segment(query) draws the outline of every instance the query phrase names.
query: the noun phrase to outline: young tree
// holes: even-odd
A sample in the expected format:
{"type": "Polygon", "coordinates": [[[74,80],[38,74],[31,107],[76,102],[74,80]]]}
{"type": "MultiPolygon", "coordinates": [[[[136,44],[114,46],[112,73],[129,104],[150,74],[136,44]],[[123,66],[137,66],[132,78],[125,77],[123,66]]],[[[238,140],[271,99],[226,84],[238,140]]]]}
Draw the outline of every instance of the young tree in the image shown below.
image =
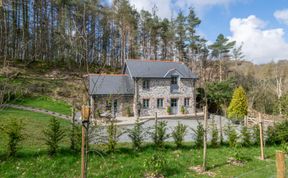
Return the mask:
{"type": "Polygon", "coordinates": [[[194,133],[196,138],[195,139],[195,144],[197,148],[199,148],[203,147],[204,132],[204,128],[202,123],[198,122],[197,128],[196,129],[192,129],[192,130],[194,133]]]}
{"type": "Polygon", "coordinates": [[[187,131],[187,126],[178,122],[177,126],[176,126],[172,132],[172,136],[177,147],[177,148],[181,147],[183,143],[184,137],[186,135],[187,131]]]}
{"type": "Polygon", "coordinates": [[[7,151],[9,156],[14,157],[16,154],[19,148],[21,142],[24,138],[23,131],[23,125],[21,121],[16,121],[14,118],[13,120],[8,123],[8,124],[0,126],[0,132],[2,131],[3,133],[7,135],[8,139],[7,147],[7,151]]]}
{"type": "Polygon", "coordinates": [[[48,152],[51,156],[55,155],[59,147],[59,143],[61,142],[65,135],[64,131],[61,127],[60,122],[54,117],[52,118],[51,118],[50,122],[47,128],[43,131],[45,138],[44,138],[48,147],[48,152]]]}
{"type": "Polygon", "coordinates": [[[141,146],[141,144],[142,144],[146,133],[144,129],[143,128],[143,123],[140,123],[139,118],[137,118],[137,120],[133,128],[132,129],[128,129],[128,136],[131,140],[133,145],[133,147],[135,150],[139,150],[141,146]]]}
{"type": "Polygon", "coordinates": [[[229,106],[227,110],[228,118],[232,119],[232,120],[236,119],[237,120],[243,120],[244,118],[248,113],[248,103],[246,94],[244,88],[241,86],[235,89],[233,94],[232,99],[229,106]]]}
{"type": "Polygon", "coordinates": [[[167,134],[167,122],[163,121],[159,121],[161,122],[158,122],[153,131],[151,134],[154,144],[158,147],[163,147],[164,145],[165,140],[169,138],[169,134],[167,134]]]}

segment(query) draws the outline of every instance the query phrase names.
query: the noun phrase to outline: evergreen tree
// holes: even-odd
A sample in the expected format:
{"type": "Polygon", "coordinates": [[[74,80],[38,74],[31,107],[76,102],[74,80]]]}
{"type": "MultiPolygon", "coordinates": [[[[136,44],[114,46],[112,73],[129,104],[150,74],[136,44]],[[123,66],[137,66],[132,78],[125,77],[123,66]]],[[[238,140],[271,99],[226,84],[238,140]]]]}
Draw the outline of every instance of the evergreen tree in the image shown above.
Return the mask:
{"type": "Polygon", "coordinates": [[[228,118],[233,119],[240,120],[244,119],[244,115],[245,117],[248,113],[248,103],[246,94],[244,88],[241,86],[235,89],[233,94],[232,99],[229,106],[227,111],[228,117],[228,118]]]}
{"type": "Polygon", "coordinates": [[[61,127],[60,123],[54,116],[50,121],[50,122],[47,128],[43,131],[45,138],[46,144],[48,147],[48,152],[50,156],[55,155],[59,147],[59,144],[63,139],[65,135],[64,131],[61,127]]]}

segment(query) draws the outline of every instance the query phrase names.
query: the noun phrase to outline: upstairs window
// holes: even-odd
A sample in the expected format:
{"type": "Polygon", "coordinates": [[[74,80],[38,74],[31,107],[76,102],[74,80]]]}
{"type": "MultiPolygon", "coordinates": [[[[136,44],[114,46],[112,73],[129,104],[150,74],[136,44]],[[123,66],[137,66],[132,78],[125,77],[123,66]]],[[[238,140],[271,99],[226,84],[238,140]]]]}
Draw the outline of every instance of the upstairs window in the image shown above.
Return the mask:
{"type": "Polygon", "coordinates": [[[163,108],[163,98],[158,98],[157,101],[157,108],[163,108]]]}
{"type": "Polygon", "coordinates": [[[184,101],[184,106],[189,106],[189,98],[185,98],[184,101]]]}
{"type": "Polygon", "coordinates": [[[177,85],[178,83],[178,77],[176,76],[172,76],[171,81],[171,85],[177,85]]]}
{"type": "Polygon", "coordinates": [[[145,90],[149,89],[149,80],[143,80],[143,89],[145,90]]]}
{"type": "Polygon", "coordinates": [[[145,109],[149,108],[149,99],[143,99],[143,108],[145,109]]]}

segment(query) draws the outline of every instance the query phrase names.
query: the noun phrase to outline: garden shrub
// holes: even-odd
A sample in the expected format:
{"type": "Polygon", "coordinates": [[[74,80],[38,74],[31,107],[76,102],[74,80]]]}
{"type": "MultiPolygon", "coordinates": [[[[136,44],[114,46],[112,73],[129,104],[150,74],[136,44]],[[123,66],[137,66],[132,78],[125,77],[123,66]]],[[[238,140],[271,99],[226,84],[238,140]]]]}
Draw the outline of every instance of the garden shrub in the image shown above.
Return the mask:
{"type": "Polygon", "coordinates": [[[225,134],[227,135],[228,143],[230,147],[234,147],[238,144],[237,143],[238,136],[236,131],[235,128],[233,128],[229,123],[227,127],[225,130],[225,134]]]}
{"type": "Polygon", "coordinates": [[[133,128],[131,129],[126,130],[128,131],[128,137],[131,139],[133,147],[135,150],[139,150],[141,146],[142,142],[143,143],[145,136],[146,133],[143,127],[142,128],[143,123],[140,123],[139,118],[137,118],[136,122],[133,128]]]}
{"type": "Polygon", "coordinates": [[[7,148],[8,156],[14,157],[19,149],[20,147],[21,142],[24,138],[23,131],[24,128],[22,122],[20,121],[16,121],[16,119],[13,119],[5,125],[0,126],[0,130],[6,135],[7,135],[8,139],[7,148]]]}
{"type": "Polygon", "coordinates": [[[219,133],[217,127],[217,126],[214,119],[212,121],[211,136],[212,137],[211,140],[211,146],[213,147],[217,147],[218,145],[219,133]]]}
{"type": "Polygon", "coordinates": [[[204,132],[204,128],[202,123],[198,122],[197,128],[196,129],[192,129],[193,133],[194,131],[195,137],[195,144],[197,148],[199,148],[203,147],[204,132]]]}
{"type": "Polygon", "coordinates": [[[110,121],[110,123],[107,127],[106,132],[107,130],[108,140],[108,144],[107,142],[108,150],[108,151],[113,152],[114,152],[119,138],[121,134],[120,134],[118,130],[117,125],[115,125],[114,121],[110,121]]]}
{"type": "Polygon", "coordinates": [[[82,138],[82,133],[81,126],[78,126],[74,124],[71,124],[70,141],[70,149],[75,152],[79,152],[81,150],[82,138]]]}
{"type": "Polygon", "coordinates": [[[251,145],[251,137],[250,132],[247,127],[248,126],[243,126],[241,130],[241,144],[246,147],[251,145]]]}
{"type": "Polygon", "coordinates": [[[160,153],[154,153],[152,156],[147,159],[144,160],[144,166],[145,170],[149,171],[154,177],[160,176],[160,174],[164,174],[168,164],[166,158],[160,153]]]}
{"type": "Polygon", "coordinates": [[[266,140],[266,144],[271,145],[277,144],[276,143],[276,132],[275,127],[271,126],[268,126],[266,131],[266,135],[267,139],[266,140]]]}
{"type": "Polygon", "coordinates": [[[178,122],[177,126],[173,129],[172,134],[172,136],[177,147],[177,148],[181,147],[183,143],[184,137],[186,135],[187,131],[187,126],[178,122]]]}
{"type": "Polygon", "coordinates": [[[55,155],[59,147],[59,143],[61,142],[65,135],[64,131],[61,127],[60,122],[54,117],[52,118],[51,118],[50,122],[47,128],[43,131],[45,138],[44,137],[47,147],[48,145],[48,154],[52,156],[55,155]]]}
{"type": "Polygon", "coordinates": [[[253,131],[253,135],[254,145],[260,145],[260,130],[259,125],[254,125],[252,129],[253,131]]]}
{"type": "Polygon", "coordinates": [[[163,121],[161,121],[156,124],[155,125],[154,131],[152,133],[152,138],[154,143],[157,147],[161,147],[165,145],[164,144],[165,140],[169,138],[169,134],[167,134],[167,122],[163,121]]]}

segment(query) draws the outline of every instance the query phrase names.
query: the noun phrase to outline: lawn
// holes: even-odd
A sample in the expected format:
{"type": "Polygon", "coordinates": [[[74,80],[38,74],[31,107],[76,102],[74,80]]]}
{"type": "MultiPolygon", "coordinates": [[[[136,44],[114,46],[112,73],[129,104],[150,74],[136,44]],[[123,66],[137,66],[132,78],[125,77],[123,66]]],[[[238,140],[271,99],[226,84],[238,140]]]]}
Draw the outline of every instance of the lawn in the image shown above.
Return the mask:
{"type": "Polygon", "coordinates": [[[12,103],[25,106],[29,106],[37,108],[45,109],[51,111],[57,112],[58,113],[67,115],[71,115],[71,106],[63,101],[57,100],[52,99],[48,97],[33,97],[29,98],[24,98],[18,99],[12,103]]]}
{"type": "MultiPolygon", "coordinates": [[[[7,158],[5,150],[5,139],[1,139],[0,148],[0,177],[79,177],[81,164],[80,159],[80,153],[74,153],[69,150],[69,138],[66,137],[61,146],[60,152],[54,157],[47,156],[47,148],[44,143],[42,131],[47,125],[51,116],[41,114],[11,109],[0,111],[0,125],[11,119],[18,119],[23,121],[26,136],[22,146],[16,158],[7,158]]],[[[143,148],[139,152],[134,151],[129,143],[124,143],[118,145],[115,153],[108,153],[104,146],[91,145],[91,152],[89,156],[89,170],[88,177],[118,177],[122,178],[135,177],[143,177],[146,171],[143,165],[146,159],[156,152],[163,154],[167,161],[168,165],[164,172],[165,177],[210,177],[207,175],[201,175],[189,169],[194,166],[201,165],[202,161],[202,150],[191,147],[191,143],[185,143],[183,148],[177,149],[173,143],[166,143],[164,149],[158,150],[150,143],[145,143],[143,148]]],[[[276,171],[274,158],[276,149],[280,147],[266,147],[265,152],[267,159],[264,161],[259,160],[260,151],[258,147],[240,148],[235,149],[247,160],[245,164],[241,166],[237,166],[227,163],[228,158],[235,155],[235,150],[225,146],[217,148],[208,148],[208,169],[217,177],[237,177],[262,178],[275,176],[276,171]]],[[[69,126],[69,122],[64,120],[60,120],[62,125],[68,132],[69,126]]]]}

